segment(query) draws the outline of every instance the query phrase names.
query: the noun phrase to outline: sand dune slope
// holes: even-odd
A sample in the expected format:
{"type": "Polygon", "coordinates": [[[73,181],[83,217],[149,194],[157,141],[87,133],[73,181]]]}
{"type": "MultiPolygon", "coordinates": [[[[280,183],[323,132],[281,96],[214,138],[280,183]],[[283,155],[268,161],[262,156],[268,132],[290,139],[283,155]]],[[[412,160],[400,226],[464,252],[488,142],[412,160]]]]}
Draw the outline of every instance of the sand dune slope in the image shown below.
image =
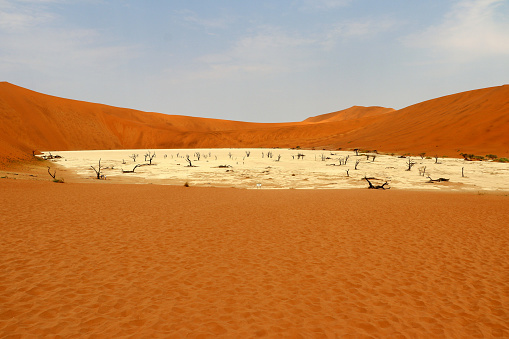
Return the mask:
{"type": "Polygon", "coordinates": [[[399,152],[420,150],[432,154],[456,155],[460,152],[484,155],[488,154],[509,155],[509,85],[501,86],[465,92],[423,102],[386,115],[383,120],[369,125],[352,135],[353,142],[372,147],[377,144],[382,148],[399,152]]]}
{"type": "Polygon", "coordinates": [[[322,123],[324,122],[341,121],[350,120],[379,115],[395,111],[395,110],[391,108],[379,107],[370,107],[354,106],[344,110],[320,115],[308,118],[303,121],[306,122],[318,122],[322,123]]]}
{"type": "Polygon", "coordinates": [[[347,338],[389,337],[450,338],[509,337],[509,259],[508,198],[503,196],[438,194],[420,192],[351,190],[331,191],[203,189],[146,185],[59,184],[0,179],[0,254],[0,336],[125,337],[222,337],[245,338],[266,336],[276,338],[342,337],[347,338]]]}
{"type": "Polygon", "coordinates": [[[171,145],[182,138],[182,133],[190,131],[197,133],[220,130],[240,129],[247,125],[255,125],[260,128],[267,124],[254,124],[222,120],[187,117],[144,112],[128,109],[59,98],[34,92],[2,81],[0,85],[0,143],[2,154],[14,157],[23,157],[35,150],[119,149],[124,148],[158,148],[164,145],[171,145]]]}
{"type": "Polygon", "coordinates": [[[426,152],[431,155],[459,156],[460,152],[482,155],[495,154],[502,158],[509,155],[509,85],[461,93],[431,100],[396,111],[381,107],[354,107],[341,111],[313,117],[301,122],[274,124],[262,124],[189,117],[145,112],[59,98],[38,93],[4,82],[0,86],[0,159],[27,158],[33,150],[127,149],[138,148],[207,148],[230,147],[275,147],[360,148],[387,152],[412,153],[426,152]]]}

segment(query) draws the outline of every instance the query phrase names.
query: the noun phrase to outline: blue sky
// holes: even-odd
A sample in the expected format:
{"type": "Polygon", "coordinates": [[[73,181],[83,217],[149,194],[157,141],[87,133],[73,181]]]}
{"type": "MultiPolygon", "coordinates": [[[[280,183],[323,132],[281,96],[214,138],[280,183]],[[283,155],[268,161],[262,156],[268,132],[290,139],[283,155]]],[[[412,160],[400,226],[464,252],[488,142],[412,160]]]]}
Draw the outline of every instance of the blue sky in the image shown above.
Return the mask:
{"type": "Polygon", "coordinates": [[[473,89],[509,84],[509,0],[433,0],[419,1],[397,0],[292,0],[272,1],[189,0],[185,1],[73,0],[0,0],[0,79],[40,92],[68,98],[162,113],[258,122],[300,121],[308,117],[347,108],[354,105],[401,108],[429,99],[473,89]]]}

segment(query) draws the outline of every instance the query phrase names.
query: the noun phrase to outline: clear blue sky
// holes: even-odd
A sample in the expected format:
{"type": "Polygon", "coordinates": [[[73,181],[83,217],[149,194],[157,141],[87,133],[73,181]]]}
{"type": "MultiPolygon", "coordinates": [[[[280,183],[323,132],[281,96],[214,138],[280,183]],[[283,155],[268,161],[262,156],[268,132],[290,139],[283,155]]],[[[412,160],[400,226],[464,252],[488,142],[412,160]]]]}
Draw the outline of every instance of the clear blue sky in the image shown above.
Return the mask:
{"type": "Polygon", "coordinates": [[[0,80],[48,94],[69,98],[162,113],[258,122],[300,121],[307,117],[339,110],[355,105],[401,108],[430,99],[459,92],[509,83],[509,0],[433,0],[419,1],[397,0],[262,0],[250,1],[228,0],[144,1],[116,0],[0,0],[0,80]]]}

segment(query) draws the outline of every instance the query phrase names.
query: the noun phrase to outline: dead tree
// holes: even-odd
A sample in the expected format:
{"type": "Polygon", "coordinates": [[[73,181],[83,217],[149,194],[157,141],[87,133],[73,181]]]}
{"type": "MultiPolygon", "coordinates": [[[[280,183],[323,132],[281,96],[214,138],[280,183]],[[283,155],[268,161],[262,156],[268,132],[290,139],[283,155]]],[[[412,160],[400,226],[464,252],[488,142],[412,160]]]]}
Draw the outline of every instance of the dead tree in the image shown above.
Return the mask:
{"type": "Polygon", "coordinates": [[[424,176],[425,176],[426,168],[426,166],[425,166],[418,168],[419,172],[419,175],[424,176]]]}
{"type": "Polygon", "coordinates": [[[412,161],[410,157],[408,159],[407,166],[408,164],[408,169],[407,167],[406,171],[410,171],[411,169],[416,163],[412,161]]]}
{"type": "MultiPolygon", "coordinates": [[[[365,176],[363,179],[367,181],[369,185],[368,189],[380,189],[385,190],[385,186],[389,184],[388,183],[387,180],[384,184],[380,185],[373,185],[369,179],[365,176]]],[[[389,189],[390,189],[390,187],[386,188],[389,189]]]]}
{"type": "Polygon", "coordinates": [[[199,161],[201,157],[201,153],[199,152],[195,152],[195,156],[197,159],[197,161],[199,161]]]}
{"type": "Polygon", "coordinates": [[[279,162],[281,158],[281,156],[279,153],[276,161],[279,162]]]}
{"type": "Polygon", "coordinates": [[[435,155],[435,164],[440,164],[438,161],[438,155],[435,155]]]}
{"type": "Polygon", "coordinates": [[[136,162],[136,158],[140,155],[136,154],[133,153],[133,154],[129,156],[129,157],[133,159],[133,162],[136,162]]]}
{"type": "Polygon", "coordinates": [[[418,155],[422,158],[420,159],[424,159],[424,158],[426,154],[427,153],[423,152],[418,155]]]}
{"type": "Polygon", "coordinates": [[[186,167],[196,167],[192,165],[192,162],[189,156],[190,155],[186,155],[186,161],[187,161],[189,165],[186,167]]]}
{"type": "Polygon", "coordinates": [[[99,159],[99,162],[98,169],[94,168],[94,166],[91,166],[92,169],[96,172],[97,178],[97,179],[101,179],[104,177],[101,174],[101,170],[102,168],[101,163],[101,159],[99,159]]]}
{"type": "Polygon", "coordinates": [[[152,161],[155,156],[156,156],[156,152],[152,153],[149,151],[147,151],[149,152],[144,155],[145,156],[145,160],[146,162],[148,158],[149,164],[150,165],[152,165],[152,161]]]}
{"type": "Polygon", "coordinates": [[[356,160],[356,162],[354,168],[356,171],[357,169],[357,167],[360,162],[360,160],[356,160]]]}
{"type": "Polygon", "coordinates": [[[250,151],[245,151],[246,155],[246,157],[249,157],[251,153],[250,151]]]}
{"type": "Polygon", "coordinates": [[[347,177],[349,177],[349,169],[346,170],[347,177]]]}
{"type": "Polygon", "coordinates": [[[357,157],[359,154],[359,149],[355,149],[353,150],[356,154],[357,157]]]}
{"type": "Polygon", "coordinates": [[[137,166],[136,164],[132,170],[123,170],[122,168],[122,173],[134,173],[136,168],[140,166],[141,166],[141,164],[137,164],[137,166]]]}

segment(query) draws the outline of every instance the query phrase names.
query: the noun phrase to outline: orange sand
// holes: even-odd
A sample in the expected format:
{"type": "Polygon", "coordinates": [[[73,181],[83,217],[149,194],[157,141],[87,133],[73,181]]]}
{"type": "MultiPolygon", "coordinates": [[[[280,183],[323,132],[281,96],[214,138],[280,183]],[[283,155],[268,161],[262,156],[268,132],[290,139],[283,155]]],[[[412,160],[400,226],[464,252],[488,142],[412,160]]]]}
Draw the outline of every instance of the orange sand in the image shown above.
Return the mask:
{"type": "Polygon", "coordinates": [[[282,191],[104,184],[57,184],[40,181],[0,179],[0,337],[18,336],[109,337],[133,336],[138,337],[339,337],[343,338],[384,337],[501,337],[509,338],[509,196],[392,191],[350,190],[286,190],[282,191]]]}

